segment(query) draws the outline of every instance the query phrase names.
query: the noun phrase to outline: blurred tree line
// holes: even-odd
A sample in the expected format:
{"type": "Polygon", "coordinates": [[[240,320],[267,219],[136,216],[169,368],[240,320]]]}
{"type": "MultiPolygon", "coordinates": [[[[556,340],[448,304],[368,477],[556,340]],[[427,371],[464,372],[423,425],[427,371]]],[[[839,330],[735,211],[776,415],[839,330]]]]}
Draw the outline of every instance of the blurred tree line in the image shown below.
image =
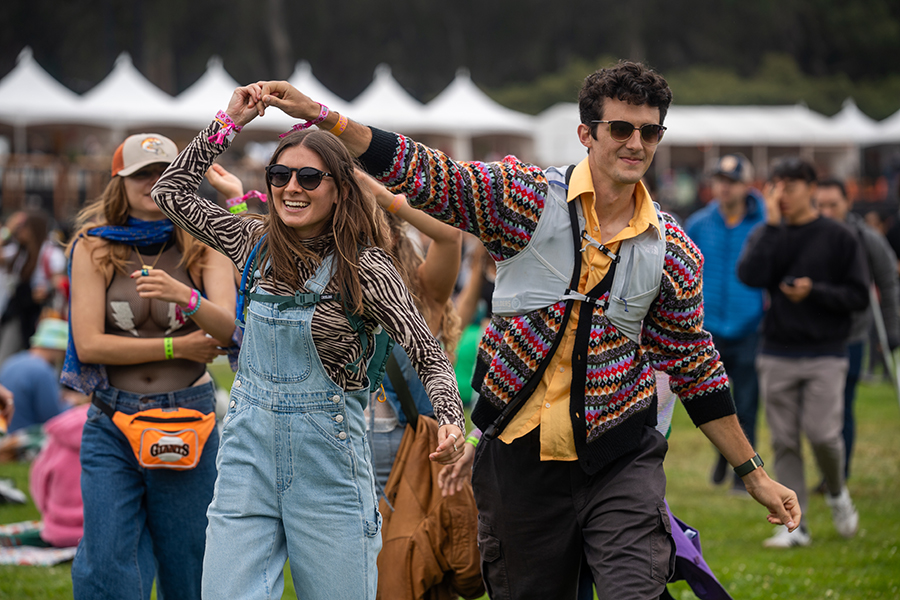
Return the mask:
{"type": "Polygon", "coordinates": [[[82,94],[108,74],[118,53],[130,51],[136,66],[159,87],[175,95],[200,77],[210,56],[219,54],[231,76],[242,82],[289,76],[297,60],[308,59],[318,79],[340,96],[351,100],[370,83],[375,65],[389,63],[397,80],[420,100],[428,101],[447,86],[458,67],[469,67],[474,81],[505,105],[536,113],[558,101],[573,101],[585,74],[620,57],[646,61],[668,78],[679,104],[780,104],[804,101],[812,108],[830,115],[838,110],[843,99],[852,95],[864,112],[881,119],[900,108],[900,1],[891,0],[632,0],[626,3],[603,0],[463,0],[436,2],[417,0],[330,0],[326,2],[278,0],[6,0],[0,4],[0,76],[12,69],[20,48],[30,44],[39,63],[63,84],[82,94]]]}

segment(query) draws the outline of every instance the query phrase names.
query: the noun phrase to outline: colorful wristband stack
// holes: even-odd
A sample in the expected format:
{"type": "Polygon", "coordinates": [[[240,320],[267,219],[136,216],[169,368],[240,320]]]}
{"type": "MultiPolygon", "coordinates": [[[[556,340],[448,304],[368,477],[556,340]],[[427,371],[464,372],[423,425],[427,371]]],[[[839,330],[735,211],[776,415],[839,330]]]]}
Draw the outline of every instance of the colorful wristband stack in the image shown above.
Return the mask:
{"type": "Polygon", "coordinates": [[[233,132],[238,133],[242,130],[242,126],[236,125],[232,119],[224,111],[218,111],[215,120],[220,123],[220,128],[218,132],[208,137],[208,141],[221,145],[223,144],[226,137],[233,132]]]}
{"type": "Polygon", "coordinates": [[[202,297],[197,289],[192,289],[190,298],[189,302],[183,311],[183,316],[189,317],[195,314],[198,310],[201,304],[202,297]]]}
{"type": "Polygon", "coordinates": [[[226,206],[231,213],[236,214],[240,214],[248,211],[246,200],[250,198],[257,198],[263,202],[267,202],[267,197],[262,193],[256,190],[251,190],[242,196],[233,198],[226,200],[226,206]]]}
{"type": "Polygon", "coordinates": [[[325,105],[318,103],[321,108],[318,117],[311,121],[306,121],[302,123],[295,124],[289,131],[279,135],[279,138],[283,138],[297,131],[301,131],[318,124],[324,121],[329,114],[329,110],[325,105]]]}
{"type": "Polygon", "coordinates": [[[171,337],[164,338],[164,343],[165,359],[170,360],[174,358],[174,351],[173,338],[171,337]]]}

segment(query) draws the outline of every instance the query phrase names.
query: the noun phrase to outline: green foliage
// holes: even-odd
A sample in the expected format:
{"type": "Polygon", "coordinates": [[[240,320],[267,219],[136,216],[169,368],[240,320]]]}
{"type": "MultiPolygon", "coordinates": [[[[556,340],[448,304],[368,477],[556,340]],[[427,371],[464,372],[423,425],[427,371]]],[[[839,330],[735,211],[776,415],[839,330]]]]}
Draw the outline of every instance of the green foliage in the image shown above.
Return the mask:
{"type": "MultiPolygon", "coordinates": [[[[680,407],[676,410],[666,463],[668,501],[675,515],[700,531],[706,560],[734,598],[744,600],[897,599],[900,595],[900,488],[900,457],[895,449],[900,422],[896,391],[884,384],[860,385],[857,403],[857,443],[849,487],[860,513],[860,530],[856,538],[844,541],[834,530],[828,509],[821,496],[813,496],[805,518],[814,540],[810,547],[782,551],[762,548],[761,541],[773,532],[765,517],[765,509],[746,497],[732,496],[726,488],[712,488],[707,480],[714,460],[713,448],[680,407]]],[[[53,600],[71,598],[70,564],[52,568],[4,566],[0,568],[0,600],[30,598],[53,600]]],[[[39,517],[31,501],[24,507],[0,504],[0,524],[39,517]]],[[[27,490],[28,465],[0,463],[0,477],[12,477],[20,489],[27,490]]],[[[757,447],[771,475],[773,457],[762,413],[757,447]]],[[[676,600],[692,600],[696,598],[682,581],[668,586],[676,600]]],[[[807,483],[813,487],[819,480],[810,449],[806,446],[807,483]]],[[[227,385],[232,379],[217,363],[214,369],[217,380],[227,385]]],[[[287,570],[284,598],[295,598],[294,590],[287,570]]]]}
{"type": "MultiPolygon", "coordinates": [[[[664,74],[673,91],[674,103],[681,105],[783,105],[804,103],[812,109],[827,115],[838,113],[845,98],[852,97],[863,112],[878,120],[888,117],[900,108],[900,74],[853,82],[846,74],[812,76],[803,72],[794,58],[786,53],[770,53],[763,56],[758,70],[750,76],[743,76],[734,68],[700,65],[664,74]]],[[[609,55],[593,61],[575,59],[559,71],[547,74],[527,84],[516,84],[491,90],[492,97],[500,103],[520,111],[535,114],[559,102],[575,102],[584,77],[594,70],[615,64],[616,60],[609,55]]]]}

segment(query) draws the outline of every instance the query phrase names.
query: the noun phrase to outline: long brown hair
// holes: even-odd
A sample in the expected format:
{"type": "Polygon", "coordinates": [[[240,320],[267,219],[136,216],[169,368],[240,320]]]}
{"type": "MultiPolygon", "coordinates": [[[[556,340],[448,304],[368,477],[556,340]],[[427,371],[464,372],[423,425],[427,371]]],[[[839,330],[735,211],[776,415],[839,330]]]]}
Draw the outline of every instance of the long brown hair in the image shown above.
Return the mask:
{"type": "MultiPolygon", "coordinates": [[[[397,269],[414,298],[417,307],[428,322],[434,317],[431,306],[422,300],[421,282],[419,277],[418,270],[424,260],[420,252],[408,235],[408,224],[396,215],[382,211],[389,227],[392,242],[391,255],[397,269]]],[[[461,322],[452,299],[448,298],[443,305],[439,323],[441,328],[435,333],[443,343],[447,352],[454,356],[456,346],[461,336],[461,322]]]]}
{"type": "MultiPolygon", "coordinates": [[[[75,232],[67,248],[67,256],[79,237],[85,234],[91,228],[108,225],[124,226],[130,214],[123,176],[115,175],[110,181],[99,198],[82,209],[76,217],[75,232]]],[[[104,240],[106,251],[98,255],[97,259],[102,273],[108,278],[114,270],[127,275],[127,267],[132,251],[131,245],[104,240]]],[[[174,233],[177,247],[181,254],[181,258],[178,264],[189,270],[201,267],[208,248],[176,226],[174,233]]]]}
{"type": "MultiPolygon", "coordinates": [[[[345,308],[351,313],[363,314],[362,288],[359,276],[359,250],[364,247],[377,246],[387,250],[387,235],[383,221],[377,217],[375,200],[369,191],[357,181],[354,170],[358,165],[341,142],[331,133],[315,130],[305,130],[286,136],[278,145],[269,164],[276,164],[281,154],[288,148],[300,146],[313,151],[321,158],[327,172],[332,175],[339,196],[324,230],[333,232],[335,249],[333,278],[340,286],[345,308]]],[[[256,234],[256,238],[267,233],[265,243],[275,276],[279,280],[299,290],[303,283],[296,267],[296,256],[309,268],[318,265],[322,258],[303,246],[295,231],[283,223],[273,208],[263,219],[264,225],[256,234]]],[[[271,186],[267,183],[267,192],[270,202],[273,196],[271,186]]]]}

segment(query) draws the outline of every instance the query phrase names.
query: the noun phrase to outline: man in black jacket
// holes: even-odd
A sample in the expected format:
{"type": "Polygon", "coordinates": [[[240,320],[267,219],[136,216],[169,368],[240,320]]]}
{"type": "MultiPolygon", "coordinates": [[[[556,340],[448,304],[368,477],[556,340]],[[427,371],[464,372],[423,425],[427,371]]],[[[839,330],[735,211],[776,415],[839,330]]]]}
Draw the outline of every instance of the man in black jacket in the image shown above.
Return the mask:
{"type": "MultiPolygon", "coordinates": [[[[844,384],[848,368],[847,345],[853,311],[863,310],[868,304],[868,272],[862,247],[848,227],[820,216],[812,201],[817,186],[814,166],[799,158],[787,158],[775,163],[765,191],[766,223],[759,225],[749,237],[738,266],[738,277],[749,286],[767,289],[771,303],[763,321],[762,339],[756,365],[775,453],[775,471],[780,482],[796,490],[802,511],[808,506],[801,450],[801,433],[807,436],[826,482],[826,496],[838,533],[847,538],[854,536],[858,527],[858,515],[844,483],[844,445],[842,437],[844,384]]],[[[803,525],[792,533],[781,527],[763,544],[768,547],[807,546],[810,542],[809,532],[803,525]]]]}

